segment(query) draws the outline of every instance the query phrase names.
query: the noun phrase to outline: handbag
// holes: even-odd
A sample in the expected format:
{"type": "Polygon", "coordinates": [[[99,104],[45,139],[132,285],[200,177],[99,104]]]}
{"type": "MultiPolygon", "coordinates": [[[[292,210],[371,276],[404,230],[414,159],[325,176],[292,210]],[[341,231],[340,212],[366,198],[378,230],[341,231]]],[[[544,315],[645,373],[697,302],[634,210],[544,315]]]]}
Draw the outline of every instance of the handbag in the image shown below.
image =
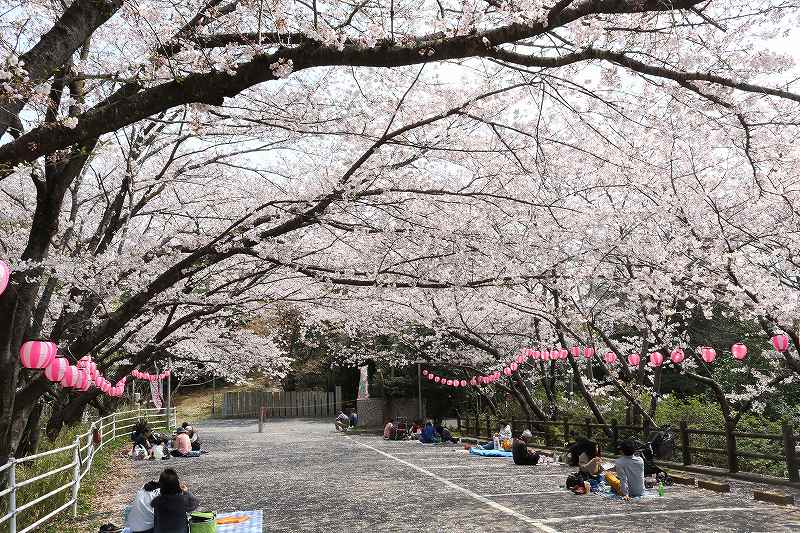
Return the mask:
{"type": "Polygon", "coordinates": [[[190,533],[212,533],[216,532],[216,513],[212,512],[192,512],[190,515],[190,533]]]}

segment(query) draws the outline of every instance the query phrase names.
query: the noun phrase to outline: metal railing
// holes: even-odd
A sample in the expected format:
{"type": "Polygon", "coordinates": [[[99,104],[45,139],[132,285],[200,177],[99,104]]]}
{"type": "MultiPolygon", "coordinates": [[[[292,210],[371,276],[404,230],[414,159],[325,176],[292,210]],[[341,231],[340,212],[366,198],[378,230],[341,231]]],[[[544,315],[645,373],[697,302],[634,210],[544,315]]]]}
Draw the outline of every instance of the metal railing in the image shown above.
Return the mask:
{"type": "Polygon", "coordinates": [[[7,524],[8,533],[24,533],[32,531],[71,506],[73,517],[77,516],[79,494],[82,480],[91,469],[94,456],[107,444],[121,437],[129,437],[138,420],[143,419],[154,429],[168,430],[177,425],[176,412],[174,406],[170,411],[168,421],[165,409],[146,409],[118,412],[92,422],[86,432],[77,436],[72,444],[22,458],[10,458],[8,462],[0,467],[0,479],[6,475],[5,489],[0,490],[0,513],[5,509],[5,514],[0,517],[0,526],[7,524]],[[57,454],[73,455],[70,462],[22,481],[17,481],[17,467],[57,454]],[[72,471],[72,475],[69,481],[43,494],[38,495],[20,506],[17,502],[18,492],[28,486],[64,472],[72,471]],[[18,520],[21,514],[32,511],[37,506],[58,495],[67,489],[71,489],[70,497],[63,503],[21,530],[17,530],[18,520]],[[95,431],[99,431],[100,438],[99,443],[95,444],[95,431]]]}

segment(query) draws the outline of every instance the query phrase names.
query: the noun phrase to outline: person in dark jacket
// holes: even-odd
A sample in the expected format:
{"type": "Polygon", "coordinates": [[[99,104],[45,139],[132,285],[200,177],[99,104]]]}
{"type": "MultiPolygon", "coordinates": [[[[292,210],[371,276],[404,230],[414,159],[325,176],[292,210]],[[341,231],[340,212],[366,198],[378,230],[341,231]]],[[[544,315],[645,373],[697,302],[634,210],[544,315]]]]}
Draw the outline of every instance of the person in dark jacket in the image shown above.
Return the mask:
{"type": "Polygon", "coordinates": [[[154,533],[189,533],[189,527],[186,514],[198,508],[199,504],[198,500],[189,492],[185,484],[180,482],[177,473],[172,469],[167,468],[162,472],[159,480],[160,490],[160,495],[153,499],[151,503],[154,510],[154,533]]]}
{"type": "Polygon", "coordinates": [[[532,452],[529,450],[527,445],[532,435],[531,431],[526,429],[520,436],[520,437],[513,440],[512,447],[513,460],[516,465],[535,465],[539,462],[540,456],[538,452],[532,452]]]}
{"type": "Polygon", "coordinates": [[[420,442],[425,443],[434,443],[436,434],[434,427],[431,421],[428,421],[422,431],[419,438],[420,442]]]}
{"type": "Polygon", "coordinates": [[[442,442],[447,442],[458,443],[458,439],[454,438],[447,428],[440,424],[436,424],[435,429],[436,433],[440,436],[442,442]]]}

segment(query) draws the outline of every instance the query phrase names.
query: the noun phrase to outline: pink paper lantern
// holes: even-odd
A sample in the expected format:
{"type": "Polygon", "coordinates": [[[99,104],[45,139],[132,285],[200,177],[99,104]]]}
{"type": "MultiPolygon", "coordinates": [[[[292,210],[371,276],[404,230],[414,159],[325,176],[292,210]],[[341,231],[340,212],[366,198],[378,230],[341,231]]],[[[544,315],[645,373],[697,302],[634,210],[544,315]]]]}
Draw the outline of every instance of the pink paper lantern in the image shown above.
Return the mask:
{"type": "Polygon", "coordinates": [[[588,346],[584,348],[584,357],[588,359],[593,357],[595,354],[595,349],[592,347],[588,346]]]}
{"type": "Polygon", "coordinates": [[[663,355],[659,352],[651,352],[649,355],[649,364],[653,367],[660,367],[663,363],[664,359],[663,355]]]}
{"type": "Polygon", "coordinates": [[[617,358],[616,354],[612,351],[607,351],[604,357],[604,361],[608,364],[612,364],[616,362],[617,358]]]}
{"type": "Polygon", "coordinates": [[[543,350],[540,355],[542,361],[548,361],[550,358],[550,352],[547,350],[543,350]]]}
{"type": "Polygon", "coordinates": [[[430,380],[434,380],[434,375],[430,373],[427,374],[427,379],[430,380]]]}
{"type": "Polygon", "coordinates": [[[746,358],[747,354],[747,346],[740,342],[732,345],[731,350],[733,357],[738,360],[742,360],[746,358]]]}
{"type": "Polygon", "coordinates": [[[78,385],[74,388],[80,389],[78,390],[84,391],[88,390],[90,386],[90,382],[88,374],[83,370],[79,368],[78,385]]]}
{"type": "Polygon", "coordinates": [[[569,353],[567,349],[565,348],[561,348],[559,351],[559,355],[560,359],[567,359],[567,358],[569,355],[569,353]]]}
{"type": "Polygon", "coordinates": [[[81,369],[85,369],[89,367],[91,360],[91,356],[87,355],[80,358],[77,363],[77,367],[81,369]]]}
{"type": "Polygon", "coordinates": [[[44,372],[46,378],[52,382],[59,382],[63,380],[70,362],[64,357],[54,357],[45,369],[44,372]]]}
{"type": "Polygon", "coordinates": [[[503,372],[506,376],[510,376],[512,373],[512,371],[510,367],[504,367],[503,372]]]}
{"type": "Polygon", "coordinates": [[[79,377],[79,369],[73,365],[69,365],[66,370],[64,376],[61,381],[61,385],[66,388],[76,388],[80,386],[79,377]]]}
{"type": "Polygon", "coordinates": [[[570,348],[570,351],[573,358],[579,358],[581,353],[581,347],[576,345],[570,348]]]}
{"type": "Polygon", "coordinates": [[[510,365],[511,370],[514,372],[518,370],[518,365],[516,362],[512,362],[510,365]]]}
{"type": "Polygon", "coordinates": [[[460,386],[462,387],[466,387],[467,385],[467,381],[463,379],[460,382],[460,386]]]}
{"type": "Polygon", "coordinates": [[[524,362],[526,358],[524,355],[518,355],[516,359],[516,363],[519,364],[525,363],[524,362]]]}
{"type": "Polygon", "coordinates": [[[446,379],[446,383],[448,386],[452,386],[453,382],[453,380],[452,379],[448,379],[447,381],[446,379]]]}
{"type": "Polygon", "coordinates": [[[531,358],[535,360],[539,360],[541,357],[541,352],[538,350],[533,350],[531,353],[531,358]]]}
{"type": "Polygon", "coordinates": [[[7,287],[11,274],[11,270],[7,263],[1,260],[0,261],[0,294],[1,296],[7,287]]]}
{"type": "Polygon", "coordinates": [[[429,375],[428,374],[428,370],[424,369],[422,371],[422,375],[425,376],[429,375]]]}
{"type": "Polygon", "coordinates": [[[715,360],[716,356],[716,351],[711,347],[705,346],[700,348],[701,356],[703,360],[707,363],[711,363],[715,360]]]}
{"type": "Polygon", "coordinates": [[[771,340],[774,347],[776,351],[781,352],[785,352],[788,350],[789,342],[788,336],[784,334],[776,334],[771,340]]]}
{"type": "Polygon", "coordinates": [[[476,386],[478,382],[477,383],[477,378],[473,376],[470,380],[469,383],[471,386],[476,386]]]}
{"type": "Polygon", "coordinates": [[[55,351],[51,342],[35,340],[25,342],[20,349],[20,360],[23,367],[31,369],[43,369],[47,367],[56,355],[55,351]]]}
{"type": "Polygon", "coordinates": [[[637,366],[640,364],[641,358],[640,354],[636,353],[635,353],[628,356],[628,361],[629,365],[633,366],[637,366]]]}
{"type": "Polygon", "coordinates": [[[440,383],[441,379],[439,376],[435,376],[434,379],[435,383],[440,383]]]}
{"type": "Polygon", "coordinates": [[[681,347],[676,347],[671,353],[670,360],[675,364],[679,364],[685,359],[685,354],[681,347]]]}

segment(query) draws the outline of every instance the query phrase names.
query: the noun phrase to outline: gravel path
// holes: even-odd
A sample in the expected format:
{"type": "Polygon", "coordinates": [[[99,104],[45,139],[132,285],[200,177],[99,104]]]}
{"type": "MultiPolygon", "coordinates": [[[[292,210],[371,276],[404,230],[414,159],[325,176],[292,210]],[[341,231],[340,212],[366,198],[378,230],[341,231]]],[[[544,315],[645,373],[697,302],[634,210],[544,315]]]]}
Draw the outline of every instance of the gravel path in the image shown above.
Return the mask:
{"type": "Polygon", "coordinates": [[[266,531],[442,531],[446,530],[572,532],[675,532],[679,531],[752,532],[800,531],[800,512],[794,507],[783,507],[754,501],[744,485],[727,495],[677,485],[667,488],[666,495],[629,503],[609,500],[596,495],[576,496],[560,488],[570,468],[553,464],[525,467],[514,466],[510,459],[480,458],[468,455],[459,445],[435,446],[409,442],[388,442],[376,436],[346,436],[333,432],[333,423],[310,420],[281,420],[268,422],[260,435],[254,421],[207,421],[200,426],[201,438],[211,453],[196,459],[174,459],[157,464],[151,462],[135,463],[135,478],[117,490],[129,492],[168,465],[176,469],[202,503],[204,509],[220,511],[263,509],[266,531]]]}

